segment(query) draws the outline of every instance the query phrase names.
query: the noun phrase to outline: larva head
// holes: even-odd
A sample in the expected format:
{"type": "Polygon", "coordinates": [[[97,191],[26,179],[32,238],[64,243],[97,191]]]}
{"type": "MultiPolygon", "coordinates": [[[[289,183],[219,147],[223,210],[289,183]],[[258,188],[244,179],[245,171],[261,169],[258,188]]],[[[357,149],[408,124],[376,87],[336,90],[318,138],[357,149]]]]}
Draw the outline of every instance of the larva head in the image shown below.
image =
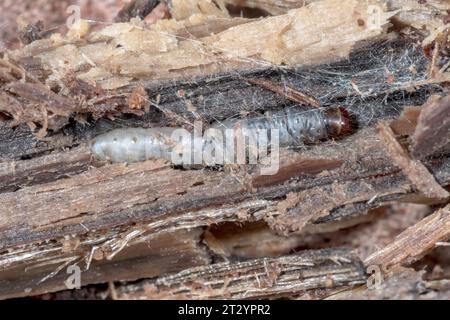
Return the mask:
{"type": "Polygon", "coordinates": [[[335,138],[343,136],[351,132],[353,128],[352,122],[350,116],[348,112],[345,108],[341,107],[337,107],[333,108],[325,110],[325,119],[327,130],[328,136],[331,138],[335,138]]]}

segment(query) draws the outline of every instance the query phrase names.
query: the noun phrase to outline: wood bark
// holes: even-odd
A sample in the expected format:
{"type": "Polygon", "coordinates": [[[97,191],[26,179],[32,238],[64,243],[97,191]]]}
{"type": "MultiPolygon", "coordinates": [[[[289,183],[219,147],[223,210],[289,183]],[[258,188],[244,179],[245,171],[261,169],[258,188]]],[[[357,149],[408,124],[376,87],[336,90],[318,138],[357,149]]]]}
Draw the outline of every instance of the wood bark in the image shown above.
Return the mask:
{"type": "MultiPolygon", "coordinates": [[[[450,184],[450,151],[448,143],[448,72],[445,67],[446,44],[440,44],[447,7],[436,0],[426,6],[398,0],[385,5],[384,1],[306,1],[303,8],[286,1],[240,1],[239,4],[262,9],[275,16],[260,19],[231,17],[225,6],[213,6],[207,1],[172,2],[171,19],[148,27],[138,21],[113,24],[96,31],[73,29],[66,35],[37,40],[0,58],[0,298],[30,296],[65,290],[68,265],[80,266],[82,285],[149,279],[117,286],[115,294],[120,298],[325,298],[346,298],[355,285],[363,285],[355,292],[365,292],[370,276],[368,265],[410,265],[435,247],[436,243],[448,240],[448,191],[450,184]],[[210,167],[190,169],[176,167],[161,159],[129,164],[110,164],[93,159],[88,143],[97,135],[117,127],[179,126],[191,129],[195,120],[206,126],[231,117],[260,116],[264,113],[299,104],[306,110],[340,105],[350,112],[353,129],[347,136],[314,145],[303,145],[281,150],[279,172],[263,177],[257,165],[210,167]],[[314,235],[350,230],[352,226],[377,221],[379,212],[398,202],[428,204],[436,210],[364,260],[346,250],[331,248],[291,254],[314,235]],[[241,228],[250,242],[258,240],[249,234],[252,226],[276,240],[276,245],[261,250],[253,256],[227,249],[223,234],[241,228]],[[368,5],[380,6],[380,28],[370,29],[368,5]],[[188,12],[198,18],[190,20],[183,16],[188,12]]],[[[395,275],[406,288],[414,282],[426,283],[420,275],[402,269],[405,276],[395,275]]],[[[124,8],[125,20],[137,10],[144,16],[155,1],[137,1],[141,9],[124,8]]],[[[395,298],[394,290],[384,295],[395,298]]]]}

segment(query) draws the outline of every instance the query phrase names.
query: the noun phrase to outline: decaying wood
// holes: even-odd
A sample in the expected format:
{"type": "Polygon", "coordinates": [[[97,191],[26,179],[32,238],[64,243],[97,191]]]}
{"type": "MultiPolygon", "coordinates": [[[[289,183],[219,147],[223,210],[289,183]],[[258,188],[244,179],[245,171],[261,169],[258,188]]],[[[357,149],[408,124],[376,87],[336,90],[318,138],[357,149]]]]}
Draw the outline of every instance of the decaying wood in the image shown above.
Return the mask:
{"type": "Polygon", "coordinates": [[[405,268],[397,268],[394,270],[390,270],[389,275],[383,274],[376,279],[370,280],[372,284],[370,288],[361,287],[331,295],[328,299],[336,300],[341,299],[368,300],[403,299],[404,300],[448,300],[450,297],[450,291],[448,287],[438,287],[431,281],[427,281],[423,279],[424,271],[417,271],[413,269],[405,268]]]}
{"type": "MultiPolygon", "coordinates": [[[[5,204],[0,221],[2,232],[2,247],[9,247],[26,242],[46,238],[48,230],[56,237],[85,231],[78,223],[83,222],[90,229],[96,229],[103,223],[118,225],[128,222],[131,216],[135,222],[165,215],[201,209],[219,204],[224,205],[256,198],[275,201],[272,206],[277,213],[265,214],[266,219],[282,230],[291,230],[310,213],[309,206],[315,205],[315,212],[321,212],[311,222],[328,213],[340,217],[352,214],[352,206],[356,205],[360,211],[368,201],[368,207],[374,207],[404,197],[413,192],[409,181],[393,166],[378,141],[372,137],[374,133],[370,130],[356,135],[347,143],[360,144],[360,149],[350,153],[346,144],[331,144],[326,148],[304,152],[293,157],[288,154],[286,160],[281,159],[281,168],[278,175],[268,176],[263,179],[256,173],[237,171],[233,174],[225,171],[192,170],[184,171],[172,169],[169,164],[159,161],[150,161],[128,165],[116,164],[89,170],[72,177],[28,187],[12,193],[0,194],[1,201],[5,204]],[[280,200],[291,204],[297,210],[284,213],[277,204],[280,200]],[[291,192],[299,192],[298,201],[282,198],[291,192]],[[314,165],[314,159],[329,159],[318,163],[314,165]],[[312,201],[300,201],[309,194],[312,201]],[[361,167],[360,172],[354,170],[356,164],[361,167]],[[370,147],[371,157],[365,156],[370,147]],[[60,208],[56,213],[53,208],[60,208]]],[[[430,163],[432,172],[443,185],[449,184],[449,158],[444,158],[436,162],[430,163]]],[[[6,165],[5,178],[13,179],[20,173],[21,161],[6,165]]],[[[81,150],[76,151],[82,160],[69,165],[68,170],[75,169],[90,158],[87,154],[80,156],[81,150]]],[[[54,172],[54,178],[59,177],[62,172],[54,172]]],[[[23,175],[29,175],[25,166],[23,175]]],[[[43,169],[48,164],[42,163],[43,169]]]]}
{"type": "Polygon", "coordinates": [[[450,237],[450,205],[447,206],[426,217],[422,220],[409,228],[395,238],[393,242],[381,250],[368,257],[365,261],[365,265],[381,265],[387,267],[398,264],[409,264],[419,259],[429,251],[434,248],[437,242],[448,240],[450,237]]]}
{"type": "Polygon", "coordinates": [[[422,106],[413,106],[411,107],[405,107],[398,119],[392,120],[389,125],[395,134],[399,136],[411,136],[414,132],[417,125],[418,119],[422,110],[422,106]]]}
{"type": "MultiPolygon", "coordinates": [[[[273,17],[260,21],[243,21],[239,24],[208,36],[197,36],[189,29],[203,23],[203,18],[192,21],[172,22],[173,26],[162,31],[157,23],[148,29],[131,23],[116,24],[86,35],[84,40],[56,37],[33,42],[19,52],[11,53],[11,58],[16,61],[32,61],[40,66],[40,73],[46,74],[44,83],[52,88],[62,85],[66,88],[67,78],[75,77],[77,82],[89,89],[88,83],[94,83],[91,94],[72,102],[72,107],[79,112],[81,108],[89,111],[89,105],[97,103],[96,109],[102,115],[117,109],[113,106],[121,103],[124,93],[111,92],[98,96],[99,89],[114,90],[126,87],[138,80],[171,79],[244,69],[267,68],[284,63],[290,66],[318,64],[341,60],[349,55],[351,51],[367,41],[386,38],[387,19],[394,13],[380,12],[380,25],[376,28],[359,26],[348,12],[357,12],[362,20],[369,20],[367,5],[362,2],[329,0],[312,4],[311,10],[331,17],[323,19],[302,8],[293,10],[286,15],[273,17]],[[191,36],[187,38],[179,34],[187,30],[191,36]],[[260,33],[266,34],[265,41],[260,41],[260,33]],[[331,21],[340,21],[339,29],[331,21]]],[[[4,90],[20,96],[21,92],[9,91],[8,86],[4,90]]],[[[0,106],[1,110],[11,113],[11,109],[0,106]]],[[[27,100],[31,97],[25,94],[23,98],[27,100]]],[[[42,123],[42,117],[35,122],[42,123]]]]}
{"type": "Polygon", "coordinates": [[[292,88],[285,86],[283,87],[262,79],[255,79],[249,78],[251,79],[245,79],[250,83],[255,84],[286,97],[288,99],[292,101],[296,102],[301,105],[306,105],[313,106],[319,108],[321,103],[316,99],[314,97],[310,96],[292,88]]]}
{"type": "Polygon", "coordinates": [[[414,157],[423,158],[436,152],[450,142],[450,120],[448,116],[450,113],[450,96],[445,97],[431,97],[424,107],[419,117],[417,126],[412,138],[413,142],[411,148],[411,153],[414,157]]]}
{"type": "MultiPolygon", "coordinates": [[[[118,286],[115,291],[123,298],[311,298],[347,296],[353,286],[367,283],[366,266],[409,264],[449,237],[448,188],[450,184],[450,155],[446,149],[449,121],[447,87],[450,77],[445,58],[445,16],[448,5],[435,0],[426,5],[406,0],[387,1],[326,0],[318,1],[223,1],[227,4],[263,9],[274,16],[259,19],[231,17],[222,1],[170,1],[172,19],[158,20],[150,26],[136,19],[126,23],[109,24],[100,30],[72,30],[65,36],[56,34],[46,39],[38,39],[19,50],[0,57],[0,299],[65,290],[66,267],[75,264],[82,268],[81,285],[151,278],[118,286]],[[339,105],[349,110],[354,127],[349,135],[331,141],[281,150],[279,172],[270,176],[261,176],[257,166],[230,166],[190,170],[174,167],[161,159],[129,164],[108,164],[93,159],[88,146],[93,136],[119,126],[189,126],[197,119],[206,125],[236,116],[252,116],[301,103],[305,110],[339,105]],[[289,253],[311,244],[306,236],[329,232],[377,220],[385,206],[401,201],[446,206],[420,221],[364,260],[364,268],[355,255],[339,249],[289,253]],[[257,254],[232,249],[220,234],[228,225],[239,226],[262,226],[261,232],[276,240],[274,247],[262,246],[257,254]],[[380,19],[376,29],[371,27],[374,6],[380,19]],[[410,158],[407,147],[421,161],[410,158]]],[[[136,15],[143,17],[157,1],[134,1],[122,14],[126,21],[136,15]]],[[[417,273],[404,271],[404,277],[397,275],[386,286],[397,281],[407,289],[412,283],[423,282],[417,273]]],[[[354,291],[357,295],[369,289],[364,286],[354,291]]],[[[395,297],[395,292],[385,292],[386,296],[395,297]]]]}
{"type": "Polygon", "coordinates": [[[380,134],[384,142],[385,146],[393,160],[402,170],[416,187],[426,195],[431,198],[445,199],[450,196],[450,194],[438,184],[433,176],[421,162],[410,158],[406,151],[396,139],[392,130],[388,124],[382,122],[379,124],[380,134]]]}
{"type": "MultiPolygon", "coordinates": [[[[335,64],[291,70],[269,69],[239,73],[232,72],[215,77],[205,76],[188,81],[156,82],[139,83],[138,87],[144,86],[148,96],[140,95],[139,101],[149,100],[150,106],[134,103],[130,105],[141,107],[131,109],[128,104],[136,91],[136,85],[130,85],[119,92],[99,91],[81,80],[71,81],[68,89],[77,101],[87,101],[86,108],[78,108],[79,112],[94,112],[94,118],[104,115],[119,117],[117,123],[101,121],[97,123],[78,124],[64,127],[66,141],[61,144],[53,141],[63,142],[59,135],[46,143],[36,139],[27,127],[20,126],[12,130],[9,123],[0,123],[0,132],[6,139],[0,141],[0,157],[4,159],[18,159],[39,153],[47,152],[61,146],[70,147],[116,126],[128,126],[173,125],[173,118],[162,117],[159,110],[163,110],[167,113],[175,113],[191,122],[196,121],[198,113],[207,122],[225,119],[245,113],[253,114],[265,110],[276,110],[282,107],[289,107],[293,102],[274,92],[257,85],[247,83],[246,78],[256,78],[271,82],[277,86],[293,88],[317,99],[323,105],[342,105],[350,111],[361,128],[372,124],[381,119],[395,117],[404,105],[421,105],[424,101],[428,90],[442,90],[435,83],[423,80],[426,76],[426,60],[422,51],[401,40],[376,44],[354,52],[349,59],[335,64]],[[386,81],[387,74],[367,71],[383,69],[385,58],[393,62],[389,69],[399,78],[396,82],[386,81]],[[149,111],[138,117],[121,117],[120,113],[131,113],[142,112],[147,107],[149,111]],[[401,100],[389,99],[388,104],[385,100],[388,92],[404,95],[401,100]],[[402,63],[405,59],[414,63],[416,70],[413,74],[408,70],[411,65],[402,63]],[[372,58],[372,51],[376,51],[383,57],[374,62],[372,58]],[[340,84],[337,88],[326,84],[336,82],[340,84]],[[419,88],[413,96],[408,92],[414,88],[419,88]],[[344,76],[335,76],[343,72],[344,76]],[[14,137],[14,144],[9,137],[14,137]]],[[[5,92],[5,103],[0,98],[0,108],[15,118],[14,124],[31,121],[38,123],[42,122],[42,112],[25,106],[31,102],[5,92]]],[[[52,130],[52,121],[48,124],[52,130]]]]}
{"type": "MultiPolygon", "coordinates": [[[[210,258],[206,248],[199,246],[202,229],[193,229],[189,231],[183,230],[176,232],[159,234],[152,237],[151,242],[141,242],[127,247],[116,254],[112,251],[103,251],[107,247],[97,246],[96,241],[90,242],[88,246],[77,238],[68,237],[64,239],[62,247],[48,245],[45,250],[40,250],[39,245],[35,245],[37,250],[30,258],[35,262],[32,266],[25,263],[16,263],[13,268],[8,268],[4,259],[1,265],[0,286],[0,299],[40,294],[50,292],[67,289],[65,282],[68,276],[66,270],[68,265],[75,265],[81,268],[81,285],[113,281],[119,278],[124,280],[133,281],[141,278],[152,277],[210,263],[210,258]],[[114,253],[114,260],[110,256],[114,253]]],[[[126,237],[119,239],[105,233],[103,241],[109,241],[111,250],[117,250],[120,246],[128,243],[126,237]]],[[[27,250],[13,255],[5,254],[13,261],[33,250],[27,250]]]]}
{"type": "Polygon", "coordinates": [[[160,278],[155,281],[145,281],[132,286],[119,287],[119,297],[129,299],[212,299],[216,298],[239,299],[272,298],[282,297],[286,294],[293,295],[303,295],[315,289],[331,289],[343,286],[350,287],[365,283],[366,276],[361,264],[356,257],[345,251],[336,249],[312,251],[275,258],[265,258],[240,262],[229,262],[214,264],[207,266],[187,269],[177,274],[160,278]]]}
{"type": "MultiPolygon", "coordinates": [[[[424,1],[408,0],[383,0],[378,3],[386,6],[391,10],[400,10],[394,18],[395,24],[405,27],[413,26],[418,29],[423,28],[427,29],[431,31],[442,26],[442,20],[446,15],[447,4],[445,0],[428,0],[424,1]]],[[[225,3],[237,6],[261,9],[273,15],[286,14],[289,10],[305,6],[309,4],[321,0],[305,0],[301,1],[293,0],[224,0],[225,3]]]]}
{"type": "MultiPolygon", "coordinates": [[[[365,208],[359,204],[367,202],[367,208],[375,207],[406,196],[412,192],[408,180],[396,169],[391,167],[383,149],[375,144],[374,151],[366,161],[373,166],[364,168],[367,179],[347,173],[355,164],[339,165],[340,162],[324,162],[315,167],[305,159],[304,173],[299,172],[302,155],[298,155],[297,161],[290,157],[281,177],[292,179],[294,171],[302,179],[280,184],[284,180],[279,177],[273,177],[275,185],[271,185],[270,180],[265,181],[264,187],[257,188],[256,192],[246,191],[245,177],[221,172],[183,171],[175,170],[163,162],[149,161],[128,166],[114,165],[91,170],[73,177],[25,188],[12,193],[3,193],[1,197],[7,211],[2,216],[2,246],[11,250],[2,257],[3,265],[9,269],[21,264],[31,267],[38,263],[30,253],[34,250],[24,249],[29,253],[21,258],[17,248],[27,248],[34,243],[47,239],[62,239],[66,235],[76,235],[84,245],[82,252],[89,252],[93,247],[88,243],[95,243],[105,251],[111,250],[109,240],[127,238],[127,245],[144,241],[161,230],[165,231],[204,226],[225,221],[266,220],[278,229],[283,229],[281,221],[286,221],[287,230],[291,230],[291,226],[304,219],[309,203],[298,202],[298,214],[285,216],[278,209],[279,205],[276,196],[281,197],[288,192],[304,188],[313,190],[329,190],[331,195],[339,186],[333,181],[344,179],[341,186],[344,190],[355,190],[333,206],[319,199],[317,203],[324,203],[323,210],[331,210],[329,220],[337,219],[357,213],[365,208]],[[322,171],[324,165],[328,170],[337,165],[338,169],[328,175],[307,177],[312,172],[322,171]],[[104,240],[104,227],[115,230],[108,240],[104,240]],[[376,149],[380,156],[381,163],[374,163],[376,149]],[[137,227],[126,227],[131,223],[138,223],[137,227]],[[243,201],[241,209],[234,203],[243,201]],[[350,210],[352,205],[356,205],[357,211],[350,210]],[[380,164],[384,162],[385,167],[380,171],[380,164]],[[266,200],[252,201],[255,197],[266,200]],[[223,208],[207,209],[219,205],[223,208]],[[14,261],[9,256],[17,256],[14,261]]],[[[450,184],[449,163],[445,161],[434,165],[436,177],[445,184],[450,184]]],[[[54,250],[48,255],[42,243],[37,251],[43,260],[61,258],[63,243],[58,241],[54,250]]],[[[339,147],[350,158],[356,158],[360,166],[364,160],[361,156],[348,154],[348,148],[338,145],[329,145],[330,150],[341,162],[344,158],[338,153],[339,147]]],[[[368,137],[377,137],[372,131],[359,137],[359,143],[366,142],[361,148],[366,151],[371,142],[368,137]]],[[[329,194],[323,193],[324,198],[330,198],[329,194]]],[[[76,257],[81,253],[71,252],[76,257]]]]}

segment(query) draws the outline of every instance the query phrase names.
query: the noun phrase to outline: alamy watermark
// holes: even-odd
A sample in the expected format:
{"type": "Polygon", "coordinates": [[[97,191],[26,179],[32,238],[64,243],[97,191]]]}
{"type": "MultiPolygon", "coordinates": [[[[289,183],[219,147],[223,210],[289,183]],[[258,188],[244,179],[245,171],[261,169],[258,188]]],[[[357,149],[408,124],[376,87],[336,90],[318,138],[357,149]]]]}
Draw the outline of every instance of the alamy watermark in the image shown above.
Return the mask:
{"type": "Polygon", "coordinates": [[[67,13],[71,15],[67,18],[66,23],[67,28],[70,29],[77,25],[79,25],[81,20],[81,10],[80,6],[76,5],[71,5],[67,7],[66,12],[67,13]]]}
{"type": "Polygon", "coordinates": [[[193,133],[182,128],[176,129],[171,133],[170,141],[175,144],[171,153],[171,162],[176,165],[190,165],[203,164],[205,165],[250,164],[254,165],[259,164],[261,175],[272,175],[277,173],[279,169],[279,129],[273,129],[235,128],[226,129],[208,128],[202,135],[201,124],[195,123],[193,133]]]}
{"type": "Polygon", "coordinates": [[[81,287],[81,268],[77,265],[73,264],[75,265],[69,265],[67,268],[66,273],[70,275],[69,276],[64,283],[68,289],[80,289],[81,287]]]}

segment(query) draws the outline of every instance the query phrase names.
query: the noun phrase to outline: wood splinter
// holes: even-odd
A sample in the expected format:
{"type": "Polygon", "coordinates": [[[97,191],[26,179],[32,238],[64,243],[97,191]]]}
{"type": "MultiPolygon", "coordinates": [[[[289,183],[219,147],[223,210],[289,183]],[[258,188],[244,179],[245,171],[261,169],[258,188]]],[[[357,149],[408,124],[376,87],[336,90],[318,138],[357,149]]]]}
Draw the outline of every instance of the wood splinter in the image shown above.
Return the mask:
{"type": "Polygon", "coordinates": [[[318,108],[321,106],[321,103],[315,98],[311,96],[294,89],[287,86],[281,86],[272,82],[268,80],[257,78],[246,78],[245,80],[250,83],[260,86],[266,89],[281,95],[287,99],[298,103],[302,105],[309,105],[318,108]]]}
{"type": "Polygon", "coordinates": [[[415,186],[419,190],[426,196],[430,198],[445,199],[450,196],[450,195],[446,190],[442,188],[433,175],[428,170],[421,161],[412,159],[396,138],[389,124],[385,122],[379,122],[379,132],[380,138],[384,141],[384,145],[395,164],[400,167],[407,177],[415,186]]]}

